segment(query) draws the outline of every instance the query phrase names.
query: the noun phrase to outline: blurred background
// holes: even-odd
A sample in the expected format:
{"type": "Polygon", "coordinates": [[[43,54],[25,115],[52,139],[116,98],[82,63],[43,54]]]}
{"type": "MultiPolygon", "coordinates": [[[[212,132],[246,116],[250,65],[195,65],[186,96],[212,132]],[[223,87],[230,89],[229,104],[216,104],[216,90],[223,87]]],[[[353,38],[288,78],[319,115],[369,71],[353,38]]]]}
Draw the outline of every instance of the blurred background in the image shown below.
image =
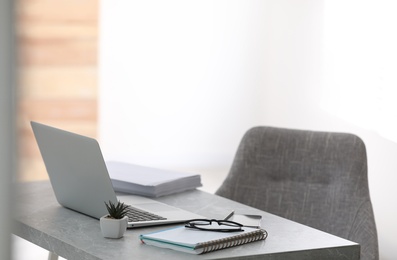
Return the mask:
{"type": "Polygon", "coordinates": [[[59,126],[86,135],[96,137],[97,133],[98,73],[98,38],[99,0],[73,1],[33,0],[20,0],[16,6],[17,16],[17,28],[19,76],[18,107],[18,124],[20,160],[20,173],[19,178],[23,180],[42,179],[48,178],[30,126],[30,121],[33,120],[59,126]]]}
{"type": "MultiPolygon", "coordinates": [[[[201,173],[205,191],[214,192],[227,174],[239,142],[245,131],[256,125],[354,133],[361,137],[367,145],[370,188],[378,230],[381,259],[394,259],[397,210],[392,201],[396,197],[397,147],[397,33],[395,29],[397,5],[393,0],[344,0],[265,0],[168,1],[88,0],[19,0],[16,7],[19,78],[17,117],[19,154],[18,161],[19,168],[18,179],[24,181],[44,180],[48,178],[29,124],[30,119],[99,139],[106,160],[121,160],[149,166],[201,173]]],[[[37,259],[27,250],[41,250],[20,239],[14,238],[14,259],[37,259]]]]}

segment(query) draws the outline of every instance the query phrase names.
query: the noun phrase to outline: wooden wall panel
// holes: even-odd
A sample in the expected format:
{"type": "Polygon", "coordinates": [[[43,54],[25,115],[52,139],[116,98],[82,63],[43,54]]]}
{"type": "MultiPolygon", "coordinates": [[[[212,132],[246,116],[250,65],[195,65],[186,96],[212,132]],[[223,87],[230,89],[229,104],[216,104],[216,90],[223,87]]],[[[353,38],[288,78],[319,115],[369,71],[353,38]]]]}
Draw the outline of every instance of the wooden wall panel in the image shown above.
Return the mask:
{"type": "Polygon", "coordinates": [[[98,0],[22,0],[17,2],[17,21],[18,59],[19,87],[18,92],[19,97],[18,114],[19,160],[20,172],[18,177],[22,180],[38,180],[48,178],[36,143],[29,122],[34,120],[96,138],[97,112],[97,75],[98,17],[98,0]]]}
{"type": "Polygon", "coordinates": [[[19,94],[20,99],[24,100],[39,99],[44,99],[48,100],[55,99],[72,99],[77,98],[81,100],[85,99],[90,100],[97,100],[97,70],[93,67],[84,67],[80,66],[70,67],[52,67],[24,66],[26,67],[19,70],[19,82],[23,89],[19,94]]]}

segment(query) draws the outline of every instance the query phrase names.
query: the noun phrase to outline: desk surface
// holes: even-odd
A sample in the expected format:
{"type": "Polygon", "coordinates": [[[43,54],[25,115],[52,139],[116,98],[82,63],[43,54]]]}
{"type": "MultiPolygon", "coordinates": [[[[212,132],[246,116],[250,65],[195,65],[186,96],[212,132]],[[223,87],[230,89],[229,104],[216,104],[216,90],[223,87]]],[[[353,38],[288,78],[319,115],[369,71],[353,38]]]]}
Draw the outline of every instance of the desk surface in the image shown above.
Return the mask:
{"type": "Polygon", "coordinates": [[[222,218],[233,210],[239,213],[261,214],[263,218],[263,227],[270,233],[266,240],[201,255],[193,255],[141,244],[138,235],[166,228],[164,226],[130,229],[126,233],[122,239],[107,239],[102,237],[98,220],[61,207],[57,202],[49,182],[43,182],[23,183],[19,185],[19,192],[16,197],[18,208],[15,215],[16,225],[14,230],[15,234],[31,242],[70,260],[75,259],[210,259],[270,259],[274,260],[283,259],[359,259],[359,245],[323,232],[253,208],[199,190],[195,190],[160,198],[156,200],[191,211],[210,218],[222,218]]]}

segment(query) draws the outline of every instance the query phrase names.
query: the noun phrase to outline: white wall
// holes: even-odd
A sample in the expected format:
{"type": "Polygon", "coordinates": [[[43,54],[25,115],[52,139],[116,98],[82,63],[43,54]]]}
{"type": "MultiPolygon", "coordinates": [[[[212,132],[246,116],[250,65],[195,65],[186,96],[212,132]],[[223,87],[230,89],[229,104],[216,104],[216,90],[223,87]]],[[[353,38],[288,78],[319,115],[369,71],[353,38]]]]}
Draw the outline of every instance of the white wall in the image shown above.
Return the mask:
{"type": "Polygon", "coordinates": [[[101,60],[101,110],[100,123],[101,135],[104,147],[111,152],[108,156],[131,160],[146,164],[175,167],[175,165],[188,167],[195,166],[218,167],[230,163],[230,157],[244,131],[256,123],[263,110],[261,98],[265,55],[258,52],[264,44],[265,35],[263,15],[264,11],[261,1],[249,1],[245,3],[237,1],[170,1],[151,0],[147,1],[102,1],[101,60]]]}
{"type": "Polygon", "coordinates": [[[239,142],[245,130],[255,125],[264,125],[319,130],[352,132],[362,137],[367,145],[370,186],[376,217],[382,259],[394,259],[396,254],[394,236],[397,231],[397,210],[392,199],[397,197],[396,180],[397,162],[394,158],[397,153],[397,144],[388,131],[395,125],[373,120],[387,114],[393,123],[393,109],[370,109],[393,99],[395,93],[390,90],[394,83],[393,74],[394,44],[392,20],[393,6],[392,1],[336,1],[325,0],[210,1],[116,1],[102,0],[100,67],[101,71],[100,140],[106,158],[126,160],[141,164],[171,168],[186,168],[196,171],[212,171],[227,172],[239,142]],[[381,102],[370,93],[386,93],[381,102]],[[383,85],[383,92],[373,86],[383,85]],[[367,20],[375,15],[380,19],[367,20]],[[379,41],[367,41],[377,37],[379,41]]]}

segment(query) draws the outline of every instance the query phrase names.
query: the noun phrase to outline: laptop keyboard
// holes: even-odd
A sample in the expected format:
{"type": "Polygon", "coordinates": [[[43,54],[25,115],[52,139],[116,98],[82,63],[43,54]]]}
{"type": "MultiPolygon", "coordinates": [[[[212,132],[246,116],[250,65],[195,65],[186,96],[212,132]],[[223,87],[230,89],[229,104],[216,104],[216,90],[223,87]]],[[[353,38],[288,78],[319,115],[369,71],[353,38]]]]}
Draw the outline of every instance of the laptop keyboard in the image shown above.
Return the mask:
{"type": "Polygon", "coordinates": [[[167,219],[163,217],[146,211],[129,206],[128,209],[127,215],[129,219],[129,222],[141,222],[146,221],[161,220],[165,220],[167,219]]]}

